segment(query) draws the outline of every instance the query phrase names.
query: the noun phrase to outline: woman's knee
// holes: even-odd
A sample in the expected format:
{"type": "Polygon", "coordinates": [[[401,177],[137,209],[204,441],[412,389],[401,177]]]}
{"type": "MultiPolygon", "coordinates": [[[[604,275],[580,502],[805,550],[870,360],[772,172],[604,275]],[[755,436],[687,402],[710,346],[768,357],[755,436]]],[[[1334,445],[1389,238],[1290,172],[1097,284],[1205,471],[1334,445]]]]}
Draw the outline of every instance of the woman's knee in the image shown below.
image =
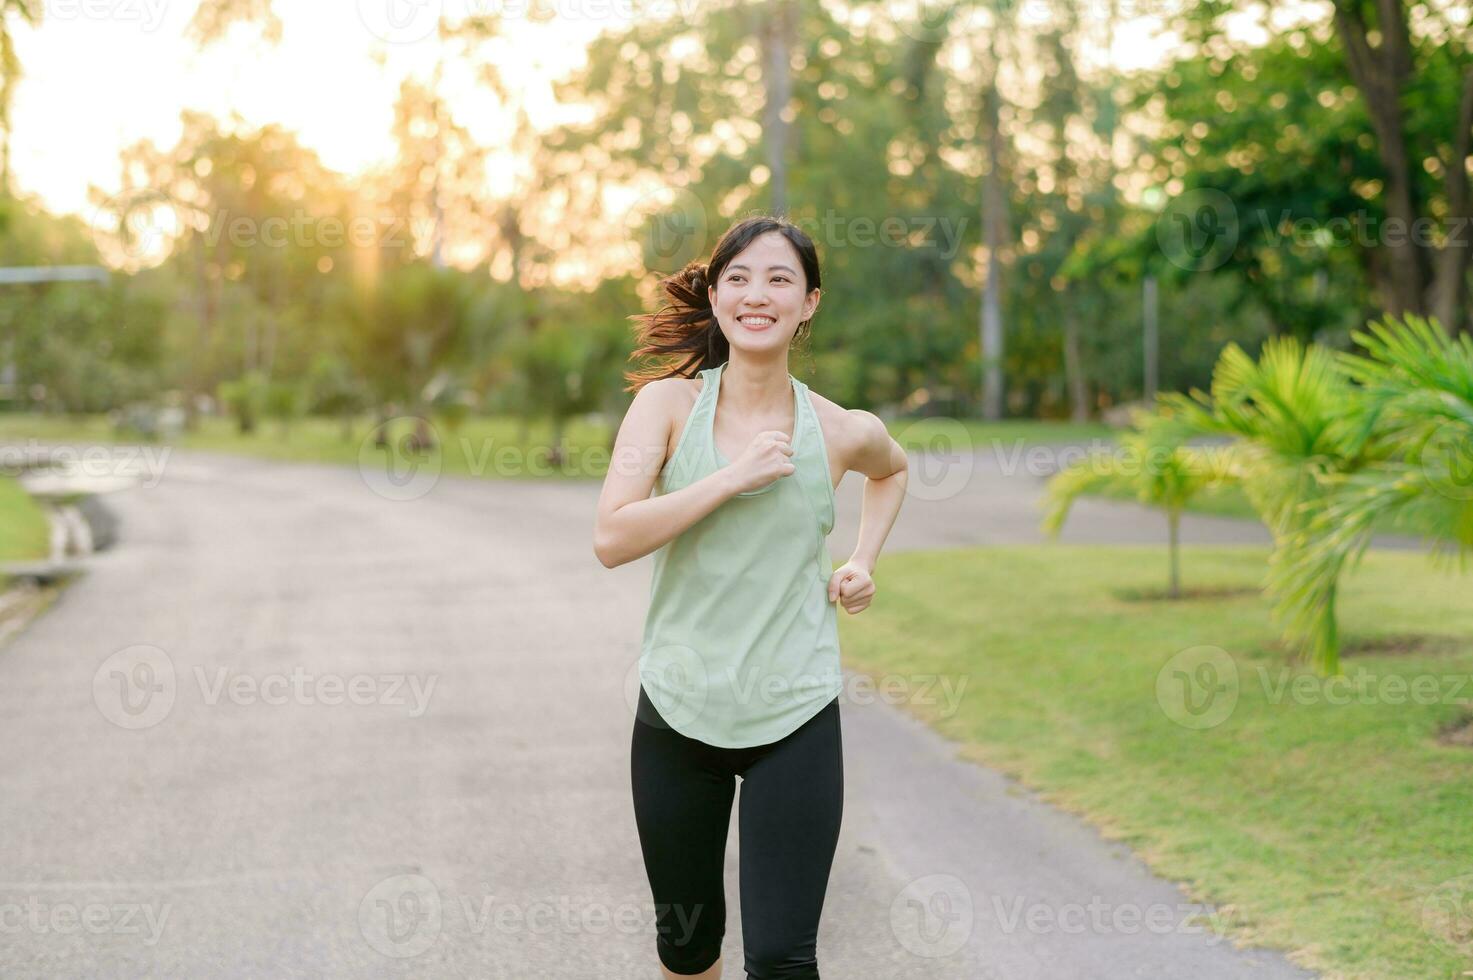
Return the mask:
{"type": "Polygon", "coordinates": [[[704,938],[701,942],[682,945],[677,945],[668,940],[663,935],[657,939],[657,952],[661,963],[672,973],[679,975],[698,975],[710,969],[720,957],[723,943],[719,937],[713,942],[704,938]]]}
{"type": "Polygon", "coordinates": [[[811,956],[758,955],[748,952],[746,965],[747,969],[747,980],[819,980],[819,961],[811,956]]]}
{"type": "Polygon", "coordinates": [[[686,905],[676,903],[657,909],[657,947],[660,960],[671,972],[679,974],[699,974],[710,968],[720,956],[725,932],[725,908],[701,904],[686,905]]]}
{"type": "Polygon", "coordinates": [[[754,946],[749,944],[744,950],[744,964],[748,980],[820,980],[814,948],[766,946],[759,943],[754,946]]]}

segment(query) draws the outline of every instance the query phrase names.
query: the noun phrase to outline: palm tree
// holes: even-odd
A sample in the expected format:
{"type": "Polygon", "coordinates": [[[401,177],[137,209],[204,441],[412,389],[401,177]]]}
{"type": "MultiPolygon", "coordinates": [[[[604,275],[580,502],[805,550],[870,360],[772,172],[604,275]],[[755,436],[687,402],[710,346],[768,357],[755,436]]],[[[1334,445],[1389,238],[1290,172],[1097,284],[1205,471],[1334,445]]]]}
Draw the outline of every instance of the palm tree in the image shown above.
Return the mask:
{"type": "MultiPolygon", "coordinates": [[[[1276,571],[1275,587],[1304,629],[1323,628],[1318,611],[1333,601],[1335,583],[1342,571],[1359,562],[1375,528],[1385,525],[1417,531],[1433,542],[1432,563],[1445,566],[1456,553],[1461,571],[1473,546],[1473,340],[1465,333],[1454,341],[1437,322],[1408,313],[1401,322],[1390,316],[1351,336],[1366,349],[1366,355],[1341,354],[1344,371],[1360,385],[1358,414],[1381,442],[1398,446],[1397,456],[1371,468],[1326,479],[1331,498],[1309,524],[1305,540],[1276,571]]],[[[1333,631],[1315,637],[1316,646],[1332,649],[1337,641],[1333,631]]]]}
{"type": "Polygon", "coordinates": [[[1199,491],[1223,484],[1222,453],[1217,447],[1190,447],[1182,444],[1184,432],[1171,418],[1138,410],[1132,415],[1132,430],[1121,437],[1119,451],[1098,451],[1059,472],[1048,483],[1047,511],[1042,529],[1053,538],[1057,536],[1075,499],[1083,494],[1115,490],[1132,491],[1142,503],[1165,509],[1168,523],[1169,598],[1180,598],[1179,522],[1182,510],[1199,491]]]}
{"type": "Polygon", "coordinates": [[[1352,385],[1331,350],[1314,345],[1305,346],[1291,336],[1270,337],[1256,362],[1234,343],[1226,346],[1215,366],[1210,396],[1194,388],[1190,396],[1172,392],[1161,397],[1162,406],[1186,432],[1232,436],[1225,474],[1236,481],[1275,539],[1266,584],[1289,643],[1330,673],[1338,671],[1335,614],[1335,581],[1328,579],[1314,604],[1307,606],[1284,588],[1283,570],[1310,542],[1309,524],[1328,503],[1332,477],[1361,471],[1389,453],[1361,414],[1355,411],[1352,385]]]}

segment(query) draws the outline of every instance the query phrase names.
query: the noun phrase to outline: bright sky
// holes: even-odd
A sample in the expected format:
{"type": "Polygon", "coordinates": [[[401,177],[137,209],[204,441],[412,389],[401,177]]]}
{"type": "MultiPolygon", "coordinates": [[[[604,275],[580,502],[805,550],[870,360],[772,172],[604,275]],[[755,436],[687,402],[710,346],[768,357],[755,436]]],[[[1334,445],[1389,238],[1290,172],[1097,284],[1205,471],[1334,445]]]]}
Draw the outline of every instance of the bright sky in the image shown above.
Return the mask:
{"type": "MultiPolygon", "coordinates": [[[[118,152],[143,137],[167,148],[180,138],[180,110],[190,108],[226,118],[233,109],[251,125],[276,122],[293,131],[333,169],[355,175],[393,155],[390,129],[400,81],[410,73],[426,79],[432,70],[435,41],[420,39],[443,4],[434,0],[277,0],[284,27],[280,45],[271,46],[240,24],[226,40],[197,53],[183,35],[197,3],[162,0],[48,0],[43,25],[34,32],[15,21],[18,55],[24,71],[13,108],[12,169],[19,190],[39,195],[53,211],[89,214],[85,186],[90,182],[111,192],[119,188],[118,152]],[[384,15],[396,6],[404,16],[393,23],[384,15]]],[[[580,61],[588,39],[613,23],[609,18],[564,16],[547,25],[514,19],[506,28],[520,39],[506,48],[504,74],[512,88],[525,85],[532,118],[541,126],[557,120],[548,81],[580,61]]],[[[447,72],[444,90],[452,95],[457,119],[490,144],[498,134],[499,109],[489,90],[447,72]]],[[[527,8],[513,0],[458,0],[472,9],[515,11],[527,8]]],[[[562,4],[557,10],[627,10],[627,4],[562,4]]]]}
{"type": "MultiPolygon", "coordinates": [[[[43,25],[35,31],[13,22],[23,74],[13,109],[12,169],[20,191],[39,195],[51,210],[89,215],[88,183],[111,193],[119,188],[118,152],[143,137],[167,148],[179,139],[181,109],[190,108],[226,118],[234,110],[251,126],[275,122],[293,131],[332,168],[353,176],[391,157],[391,114],[401,80],[409,74],[429,77],[436,43],[427,36],[441,13],[455,22],[468,13],[503,12],[515,41],[504,50],[504,76],[512,87],[524,86],[532,119],[543,127],[566,119],[552,100],[549,81],[581,61],[587,42],[600,31],[626,23],[632,11],[668,13],[701,0],[276,0],[285,29],[279,46],[260,41],[255,30],[238,24],[228,39],[197,53],[183,35],[197,3],[162,0],[48,0],[43,25]],[[535,21],[523,16],[528,9],[550,11],[555,17],[535,21]]],[[[505,118],[487,88],[449,71],[443,85],[459,121],[487,145],[495,145],[505,118]]],[[[1114,61],[1131,68],[1166,48],[1151,28],[1155,6],[1180,0],[1118,0],[1122,15],[1147,15],[1122,26],[1116,34],[1114,61]]]]}

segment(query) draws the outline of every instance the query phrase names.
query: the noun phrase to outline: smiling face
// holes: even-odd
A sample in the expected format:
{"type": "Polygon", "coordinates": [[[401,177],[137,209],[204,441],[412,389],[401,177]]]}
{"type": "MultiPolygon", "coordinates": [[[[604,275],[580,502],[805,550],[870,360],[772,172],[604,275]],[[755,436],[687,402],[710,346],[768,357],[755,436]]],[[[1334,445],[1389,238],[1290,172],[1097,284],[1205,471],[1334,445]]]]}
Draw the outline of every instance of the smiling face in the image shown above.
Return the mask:
{"type": "Polygon", "coordinates": [[[783,234],[774,231],[758,236],[726,266],[708,292],[717,321],[731,347],[752,350],[766,350],[788,346],[802,321],[810,319],[819,304],[819,290],[804,291],[806,283],[797,251],[783,234]]]}

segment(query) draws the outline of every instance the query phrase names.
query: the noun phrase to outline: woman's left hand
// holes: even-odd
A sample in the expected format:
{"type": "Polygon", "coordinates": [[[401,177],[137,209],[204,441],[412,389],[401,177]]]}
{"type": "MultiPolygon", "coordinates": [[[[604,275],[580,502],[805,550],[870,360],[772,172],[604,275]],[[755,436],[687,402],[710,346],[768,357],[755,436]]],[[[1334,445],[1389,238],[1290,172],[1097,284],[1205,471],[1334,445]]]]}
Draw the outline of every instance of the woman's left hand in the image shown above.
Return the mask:
{"type": "Polygon", "coordinates": [[[870,570],[863,565],[850,560],[834,571],[828,583],[828,599],[832,603],[837,597],[849,615],[856,614],[867,607],[876,590],[870,570]]]}

